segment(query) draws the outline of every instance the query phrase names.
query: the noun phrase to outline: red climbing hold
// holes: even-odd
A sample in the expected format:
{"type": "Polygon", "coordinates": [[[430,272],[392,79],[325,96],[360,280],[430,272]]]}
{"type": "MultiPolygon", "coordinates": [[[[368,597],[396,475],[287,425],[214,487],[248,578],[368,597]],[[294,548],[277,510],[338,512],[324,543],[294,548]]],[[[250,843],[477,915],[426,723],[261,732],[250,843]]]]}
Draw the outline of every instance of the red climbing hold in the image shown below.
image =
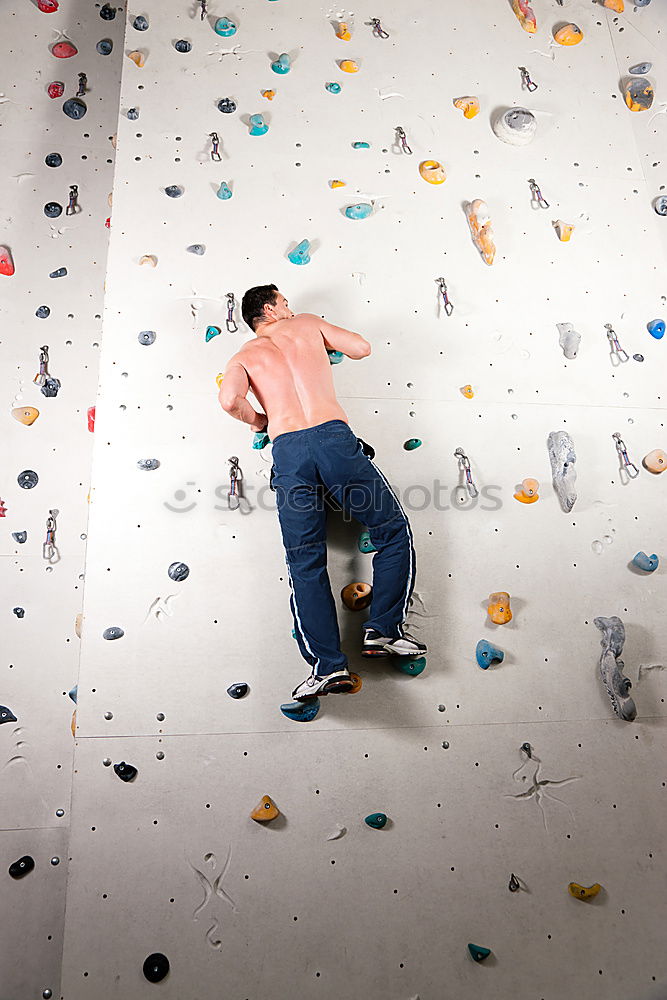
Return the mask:
{"type": "Polygon", "coordinates": [[[37,0],[37,5],[40,11],[47,13],[52,13],[57,11],[59,6],[58,0],[37,0]]]}
{"type": "Polygon", "coordinates": [[[7,509],[2,499],[0,499],[0,517],[5,517],[7,509]]]}
{"type": "Polygon", "coordinates": [[[87,413],[88,425],[88,429],[90,432],[94,432],[95,426],[95,406],[93,406],[88,408],[87,413]]]}
{"type": "Polygon", "coordinates": [[[49,97],[53,99],[61,97],[64,93],[64,83],[59,81],[55,81],[50,83],[47,90],[49,97]]]}
{"type": "Polygon", "coordinates": [[[108,229],[110,229],[111,222],[111,218],[109,217],[108,217],[105,222],[105,227],[108,229]]]}
{"type": "Polygon", "coordinates": [[[69,58],[77,55],[78,51],[76,47],[70,42],[66,40],[55,43],[50,50],[56,58],[63,59],[69,58]]]}
{"type": "Polygon", "coordinates": [[[12,276],[15,272],[14,262],[9,248],[5,246],[0,246],[0,274],[8,276],[12,276]]]}

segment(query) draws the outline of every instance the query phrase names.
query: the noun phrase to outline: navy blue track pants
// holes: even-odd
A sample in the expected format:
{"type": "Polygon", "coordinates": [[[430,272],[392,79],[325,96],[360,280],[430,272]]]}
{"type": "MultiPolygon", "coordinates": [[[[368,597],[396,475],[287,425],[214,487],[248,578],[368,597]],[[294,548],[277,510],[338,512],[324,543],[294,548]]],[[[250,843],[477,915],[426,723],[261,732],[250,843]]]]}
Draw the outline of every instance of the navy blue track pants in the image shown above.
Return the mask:
{"type": "Polygon", "coordinates": [[[347,667],[347,659],[341,651],[337,617],[327,569],[325,493],[329,493],[341,507],[369,530],[371,542],[377,550],[373,556],[373,594],[369,618],[365,625],[390,638],[400,637],[415,579],[415,556],[409,521],[386,479],[364,451],[364,444],[343,420],[331,420],[312,427],[278,435],[273,442],[273,467],[271,471],[271,485],[275,492],[291,590],[290,602],[298,646],[312,673],[322,676],[347,667]]]}

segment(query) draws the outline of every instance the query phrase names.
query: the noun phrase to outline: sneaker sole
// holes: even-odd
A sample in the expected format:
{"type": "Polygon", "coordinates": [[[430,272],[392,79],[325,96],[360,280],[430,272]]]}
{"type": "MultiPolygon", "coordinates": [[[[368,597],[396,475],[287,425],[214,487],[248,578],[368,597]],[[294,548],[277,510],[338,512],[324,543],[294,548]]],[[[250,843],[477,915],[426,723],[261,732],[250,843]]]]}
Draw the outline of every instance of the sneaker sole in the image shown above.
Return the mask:
{"type": "Polygon", "coordinates": [[[331,693],[335,694],[342,693],[346,693],[352,690],[354,686],[354,681],[339,680],[334,682],[313,694],[299,696],[299,697],[292,695],[295,701],[304,702],[311,701],[317,698],[323,697],[331,693]]]}
{"type": "Polygon", "coordinates": [[[389,655],[389,652],[383,647],[370,647],[372,648],[362,649],[361,655],[364,657],[385,657],[389,655]]]}
{"type": "Polygon", "coordinates": [[[421,650],[412,650],[414,651],[402,650],[396,649],[389,646],[385,647],[387,653],[389,654],[401,656],[408,656],[412,657],[425,656],[427,652],[427,649],[421,650]]]}

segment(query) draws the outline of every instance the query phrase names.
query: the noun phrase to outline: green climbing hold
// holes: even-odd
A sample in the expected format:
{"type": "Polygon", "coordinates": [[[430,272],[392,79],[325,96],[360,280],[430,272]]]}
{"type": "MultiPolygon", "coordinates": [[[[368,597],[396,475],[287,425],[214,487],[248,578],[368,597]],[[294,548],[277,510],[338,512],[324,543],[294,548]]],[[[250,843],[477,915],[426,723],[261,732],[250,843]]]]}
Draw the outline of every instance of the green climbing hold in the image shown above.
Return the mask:
{"type": "Polygon", "coordinates": [[[470,943],[467,946],[471,956],[475,962],[481,962],[488,958],[491,953],[490,949],[470,943]]]}
{"type": "Polygon", "coordinates": [[[413,438],[406,441],[403,446],[405,450],[410,451],[415,449],[421,446],[422,442],[421,439],[413,438]]]}
{"type": "Polygon", "coordinates": [[[329,357],[330,364],[337,364],[342,361],[344,356],[342,352],[335,350],[327,349],[327,353],[329,357]]]}
{"type": "Polygon", "coordinates": [[[387,823],[387,816],[383,813],[374,813],[376,814],[371,814],[365,818],[364,822],[369,826],[375,829],[382,829],[387,823]]]}
{"type": "Polygon", "coordinates": [[[281,704],[280,709],[284,716],[294,721],[301,722],[311,722],[317,715],[320,708],[320,702],[317,697],[306,702],[296,702],[281,704]]]}
{"type": "Polygon", "coordinates": [[[426,666],[426,657],[422,656],[417,658],[409,658],[399,657],[396,665],[399,670],[404,673],[413,676],[417,676],[422,673],[426,666]]]}
{"type": "Polygon", "coordinates": [[[370,532],[366,529],[360,533],[358,541],[358,549],[363,553],[368,553],[377,551],[370,538],[370,532]]]}

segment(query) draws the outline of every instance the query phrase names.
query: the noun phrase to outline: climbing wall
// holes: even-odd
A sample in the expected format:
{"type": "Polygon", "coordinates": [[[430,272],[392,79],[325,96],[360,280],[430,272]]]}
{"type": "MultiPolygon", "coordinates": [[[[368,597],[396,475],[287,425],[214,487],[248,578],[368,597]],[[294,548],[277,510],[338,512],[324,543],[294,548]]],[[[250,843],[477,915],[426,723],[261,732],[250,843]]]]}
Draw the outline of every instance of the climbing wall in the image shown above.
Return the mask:
{"type": "Polygon", "coordinates": [[[0,88],[0,138],[2,142],[0,216],[0,381],[3,403],[0,479],[0,559],[2,600],[0,708],[0,787],[2,795],[0,905],[3,914],[0,956],[0,995],[8,1000],[58,996],[65,910],[74,741],[71,726],[78,677],[80,645],[76,622],[82,610],[88,523],[92,427],[96,397],[110,206],[122,52],[124,10],[108,20],[91,0],[54,2],[25,0],[2,9],[3,52],[0,88]],[[40,370],[40,348],[49,348],[48,375],[62,383],[45,396],[33,380],[40,370]],[[45,551],[49,512],[55,511],[55,535],[45,551]],[[68,215],[72,185],[79,194],[68,215]],[[76,98],[82,73],[86,75],[81,98],[76,98]]]}
{"type": "MultiPolygon", "coordinates": [[[[150,2],[127,18],[118,135],[87,542],[72,572],[85,578],[61,997],[217,997],[422,998],[559,1000],[568,993],[619,1000],[665,997],[667,970],[660,932],[665,919],[665,778],[664,569],[644,573],[631,563],[637,551],[665,555],[664,498],[667,477],[651,474],[641,459],[667,443],[662,400],[665,344],[646,325],[665,316],[665,220],[652,207],[666,187],[662,64],[667,17],[659,1],[618,14],[581,0],[535,0],[537,33],[524,33],[509,4],[397,4],[352,11],[269,0],[226,8],[150,2]],[[335,384],[355,432],[370,444],[412,521],[418,575],[408,625],[429,647],[426,665],[366,662],[358,655],[364,612],[348,612],[337,597],[347,583],[371,580],[372,555],[359,548],[361,525],[329,512],[330,574],[350,668],[363,679],[360,693],[324,699],[313,722],[295,722],[280,711],[308,670],[293,641],[287,575],[269,479],[271,449],[252,450],[252,432],[219,409],[215,376],[250,333],[235,308],[228,329],[227,297],[262,282],[276,282],[293,306],[362,333],[374,345],[370,359],[336,365],[335,384]],[[597,618],[617,615],[626,623],[625,663],[638,713],[633,723],[617,718],[600,678],[597,618]],[[576,449],[577,500],[566,514],[552,486],[547,437],[567,431],[576,449]],[[484,198],[493,224],[496,260],[488,267],[471,240],[464,207],[484,198]],[[629,65],[652,61],[653,108],[633,115],[622,98],[629,65]],[[516,105],[533,111],[536,135],[525,147],[501,142],[492,126],[516,105]],[[488,596],[508,591],[514,617],[498,625],[488,615],[488,596]],[[564,357],[556,325],[566,322],[582,335],[575,357],[564,357]],[[578,46],[559,46],[552,34],[570,20],[584,31],[578,46]],[[481,670],[475,656],[479,639],[494,645],[504,658],[481,670]],[[249,816],[267,794],[281,814],[264,825],[249,816]],[[428,159],[443,164],[447,181],[429,185],[418,169],[428,159]],[[241,503],[228,504],[232,455],[241,468],[241,503]],[[288,256],[303,239],[310,240],[310,263],[297,268],[288,256]],[[537,503],[515,500],[526,478],[539,480],[537,503]],[[573,898],[567,884],[604,887],[590,901],[573,898]],[[480,113],[466,120],[453,99],[477,97],[480,113]],[[459,447],[469,459],[474,498],[453,452],[459,447]],[[613,433],[620,434],[636,477],[622,468],[613,433]],[[455,310],[447,316],[437,282],[442,276],[455,310]],[[533,177],[549,208],[530,204],[533,177]],[[556,221],[575,226],[569,241],[558,240],[556,221]],[[370,205],[368,218],[348,218],[347,207],[370,205]],[[270,67],[284,52],[292,65],[285,75],[270,67]],[[223,16],[238,28],[225,36],[213,29],[223,16]],[[388,38],[377,37],[368,22],[377,13],[388,38]],[[363,821],[377,812],[388,818],[381,830],[363,821]],[[227,689],[242,682],[249,692],[233,699],[227,689]],[[492,952],[473,962],[469,943],[492,952]],[[538,88],[522,89],[520,65],[538,88]],[[349,26],[349,41],[335,36],[340,20],[349,26]]],[[[34,740],[70,753],[67,699],[75,664],[55,684],[44,649],[76,637],[61,587],[62,622],[45,592],[41,611],[9,625],[33,628],[30,641],[15,639],[27,679],[2,698],[19,720],[1,728],[10,777],[30,719],[34,740]],[[61,705],[34,718],[36,693],[61,705]]],[[[72,470],[71,551],[86,528],[89,347],[84,339],[70,369],[51,348],[53,374],[79,394],[80,411],[55,443],[72,470]]],[[[37,870],[8,886],[27,935],[33,932],[55,833],[47,831],[37,870]]],[[[36,489],[2,494],[18,510],[38,498],[44,465],[63,490],[57,455],[17,447],[11,468],[41,472],[36,489]]],[[[11,996],[59,995],[53,967],[25,961],[11,996]]],[[[54,753],[41,749],[47,810],[17,826],[70,822],[54,818],[54,753]]],[[[88,252],[102,265],[107,175],[88,252]]],[[[33,851],[21,829],[6,850],[8,863],[33,851]]],[[[85,22],[93,44],[121,22],[99,29],[92,6],[85,22]]],[[[34,367],[19,337],[11,340],[17,366],[34,367]]],[[[37,236],[23,233],[34,279],[37,236]]],[[[57,908],[44,936],[62,919],[62,883],[57,908]]],[[[110,85],[103,106],[111,116],[116,98],[110,85]]],[[[40,186],[37,207],[55,195],[40,186]]],[[[4,549],[22,567],[6,533],[4,549]]]]}

